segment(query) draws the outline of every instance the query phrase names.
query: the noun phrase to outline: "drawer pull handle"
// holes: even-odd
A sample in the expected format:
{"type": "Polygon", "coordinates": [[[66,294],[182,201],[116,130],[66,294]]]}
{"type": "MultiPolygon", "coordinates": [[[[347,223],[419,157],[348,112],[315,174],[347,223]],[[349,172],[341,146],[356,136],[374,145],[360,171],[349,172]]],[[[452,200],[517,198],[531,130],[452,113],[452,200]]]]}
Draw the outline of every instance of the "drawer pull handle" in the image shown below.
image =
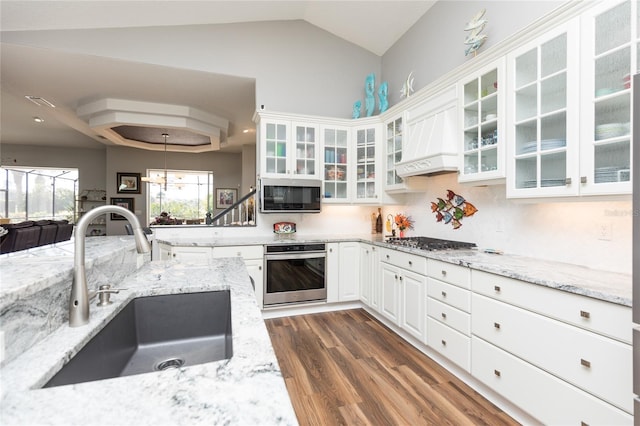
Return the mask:
{"type": "Polygon", "coordinates": [[[497,377],[501,377],[501,372],[498,370],[494,370],[494,375],[497,377]]]}
{"type": "Polygon", "coordinates": [[[590,312],[586,311],[582,311],[581,309],[580,314],[580,316],[584,318],[589,319],[590,317],[590,312]]]}
{"type": "Polygon", "coordinates": [[[586,359],[581,359],[580,361],[581,365],[586,366],[584,367],[590,368],[591,366],[591,365],[590,361],[584,360],[586,359]]]}
{"type": "Polygon", "coordinates": [[[496,285],[495,287],[494,285],[494,290],[495,292],[499,292],[501,291],[501,287],[496,285]]]}
{"type": "Polygon", "coordinates": [[[444,313],[441,313],[441,317],[444,319],[448,318],[447,317],[446,313],[442,312],[444,313]]]}
{"type": "Polygon", "coordinates": [[[447,271],[446,270],[442,270],[441,272],[442,276],[446,276],[447,275],[447,271]]]}
{"type": "Polygon", "coordinates": [[[499,329],[501,328],[501,325],[498,323],[494,323],[494,328],[499,329]]]}
{"type": "Polygon", "coordinates": [[[446,344],[448,343],[444,340],[441,340],[441,344],[444,346],[448,345],[446,344]]]}
{"type": "Polygon", "coordinates": [[[448,294],[444,291],[441,292],[442,297],[446,297],[447,295],[448,294]]]}

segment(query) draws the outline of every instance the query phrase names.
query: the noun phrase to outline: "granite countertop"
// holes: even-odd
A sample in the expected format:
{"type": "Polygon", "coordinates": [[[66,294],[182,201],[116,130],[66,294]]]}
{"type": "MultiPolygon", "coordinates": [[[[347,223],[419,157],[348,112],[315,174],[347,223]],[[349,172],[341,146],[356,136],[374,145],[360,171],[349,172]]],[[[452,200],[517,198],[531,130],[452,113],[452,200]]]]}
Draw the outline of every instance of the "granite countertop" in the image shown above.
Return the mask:
{"type": "Polygon", "coordinates": [[[246,267],[241,259],[218,259],[207,263],[149,262],[115,286],[128,289],[112,296],[113,305],[101,309],[91,304],[91,321],[87,326],[71,328],[64,325],[0,370],[2,391],[0,423],[4,425],[62,424],[66,425],[107,424],[111,425],[174,424],[261,424],[296,425],[297,421],[263,320],[255,299],[246,267]],[[224,290],[230,289],[232,312],[233,354],[231,359],[164,371],[44,389],[40,389],[62,366],[72,356],[134,297],[164,294],[224,290]]]}
{"type": "Polygon", "coordinates": [[[584,266],[515,255],[486,253],[480,249],[427,251],[392,245],[384,242],[384,238],[381,234],[351,235],[303,235],[297,234],[289,237],[269,236],[246,238],[196,239],[158,239],[158,243],[162,243],[172,246],[208,247],[225,246],[250,245],[321,242],[341,242],[352,241],[365,242],[390,249],[402,251],[499,275],[523,281],[630,307],[632,306],[632,275],[592,269],[584,266]]]}

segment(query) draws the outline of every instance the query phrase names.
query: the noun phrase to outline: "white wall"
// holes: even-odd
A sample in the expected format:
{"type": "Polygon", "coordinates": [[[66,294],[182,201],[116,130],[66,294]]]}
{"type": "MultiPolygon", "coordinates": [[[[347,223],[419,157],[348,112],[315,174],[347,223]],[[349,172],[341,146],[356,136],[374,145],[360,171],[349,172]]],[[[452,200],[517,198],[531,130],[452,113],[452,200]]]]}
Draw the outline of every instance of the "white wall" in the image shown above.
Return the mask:
{"type": "Polygon", "coordinates": [[[104,179],[106,167],[106,149],[90,149],[68,148],[4,144],[0,145],[1,166],[23,166],[69,168],[78,168],[79,172],[80,192],[84,189],[104,189],[104,179]]]}
{"type": "Polygon", "coordinates": [[[566,2],[562,1],[529,1],[525,0],[509,1],[502,0],[476,1],[472,0],[450,1],[439,1],[382,56],[382,78],[389,83],[389,101],[392,106],[400,101],[400,90],[408,74],[413,71],[415,91],[426,86],[447,72],[461,65],[474,60],[472,55],[465,56],[464,38],[467,34],[463,30],[467,22],[481,9],[486,8],[485,18],[488,22],[483,33],[489,37],[479,51],[478,55],[541,17],[566,2]]]}

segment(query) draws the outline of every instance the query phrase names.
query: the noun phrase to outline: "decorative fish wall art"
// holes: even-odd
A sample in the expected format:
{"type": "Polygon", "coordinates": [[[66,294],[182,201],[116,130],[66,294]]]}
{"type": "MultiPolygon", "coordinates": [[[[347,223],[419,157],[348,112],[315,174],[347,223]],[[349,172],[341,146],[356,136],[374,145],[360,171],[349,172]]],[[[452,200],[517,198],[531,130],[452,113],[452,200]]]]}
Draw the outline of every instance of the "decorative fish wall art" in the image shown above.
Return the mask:
{"type": "Polygon", "coordinates": [[[462,225],[461,220],[465,217],[469,217],[475,214],[479,210],[472,204],[465,200],[466,199],[450,190],[447,190],[446,200],[438,197],[436,202],[431,202],[431,208],[432,212],[436,213],[436,221],[446,224],[451,223],[454,229],[459,229],[462,225]]]}

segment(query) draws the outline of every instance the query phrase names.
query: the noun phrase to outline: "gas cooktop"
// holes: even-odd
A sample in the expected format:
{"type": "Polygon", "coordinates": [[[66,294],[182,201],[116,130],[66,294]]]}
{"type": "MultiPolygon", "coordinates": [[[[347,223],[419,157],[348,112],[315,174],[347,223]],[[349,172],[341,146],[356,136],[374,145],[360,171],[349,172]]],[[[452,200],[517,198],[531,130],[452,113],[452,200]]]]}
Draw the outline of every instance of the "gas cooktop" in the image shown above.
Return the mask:
{"type": "Polygon", "coordinates": [[[406,237],[402,238],[392,237],[386,240],[387,243],[394,245],[431,251],[447,249],[466,249],[476,247],[476,243],[471,243],[449,240],[438,239],[429,237],[406,237]]]}

